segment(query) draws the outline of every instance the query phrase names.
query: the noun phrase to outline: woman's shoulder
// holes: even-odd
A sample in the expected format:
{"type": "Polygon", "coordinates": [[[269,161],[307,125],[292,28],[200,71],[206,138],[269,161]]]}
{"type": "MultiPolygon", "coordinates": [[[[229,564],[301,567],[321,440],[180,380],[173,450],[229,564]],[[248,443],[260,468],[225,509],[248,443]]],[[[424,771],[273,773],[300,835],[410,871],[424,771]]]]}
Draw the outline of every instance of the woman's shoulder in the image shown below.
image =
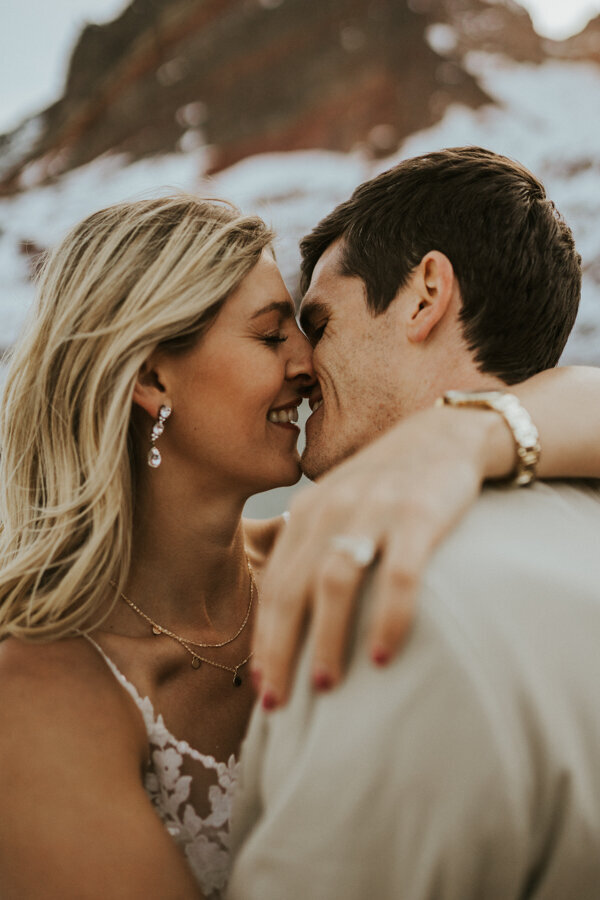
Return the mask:
{"type": "Polygon", "coordinates": [[[246,546],[249,558],[254,567],[260,569],[266,564],[278,537],[286,523],[286,514],[268,519],[244,519],[243,523],[246,546]]]}
{"type": "Polygon", "coordinates": [[[39,745],[38,737],[60,733],[65,739],[86,740],[92,732],[101,734],[104,727],[109,728],[115,743],[130,746],[132,740],[142,748],[143,723],[132,707],[132,702],[113,675],[97,650],[82,638],[68,638],[41,643],[33,643],[10,637],[0,642],[0,733],[8,731],[13,737],[39,745]]]}

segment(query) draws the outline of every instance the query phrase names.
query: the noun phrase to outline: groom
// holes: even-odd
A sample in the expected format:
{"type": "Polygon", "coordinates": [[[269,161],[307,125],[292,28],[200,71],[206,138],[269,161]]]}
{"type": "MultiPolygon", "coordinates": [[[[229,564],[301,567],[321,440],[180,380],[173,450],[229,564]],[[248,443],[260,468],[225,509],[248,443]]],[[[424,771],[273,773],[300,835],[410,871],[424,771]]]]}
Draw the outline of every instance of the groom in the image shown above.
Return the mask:
{"type": "MultiPolygon", "coordinates": [[[[596,492],[580,487],[539,485],[527,491],[489,487],[464,521],[440,547],[424,575],[416,625],[405,649],[384,673],[376,671],[360,649],[370,614],[370,584],[358,619],[347,678],[331,693],[316,694],[307,687],[308,656],[304,655],[288,707],[254,717],[245,748],[234,838],[235,864],[228,898],[232,900],[365,900],[518,900],[592,900],[600,895],[600,714],[598,710],[600,609],[600,501],[596,492]]],[[[313,478],[363,446],[400,417],[426,407],[447,390],[497,391],[557,362],[577,314],[581,267],[570,232],[533,176],[517,164],[478,148],[463,148],[409,160],[358,188],[353,197],[324,219],[302,244],[304,289],[300,320],[313,344],[320,389],[308,427],[304,467],[313,478]]],[[[535,438],[519,429],[521,411],[512,420],[517,439],[524,445],[523,480],[535,463],[535,438]]]]}

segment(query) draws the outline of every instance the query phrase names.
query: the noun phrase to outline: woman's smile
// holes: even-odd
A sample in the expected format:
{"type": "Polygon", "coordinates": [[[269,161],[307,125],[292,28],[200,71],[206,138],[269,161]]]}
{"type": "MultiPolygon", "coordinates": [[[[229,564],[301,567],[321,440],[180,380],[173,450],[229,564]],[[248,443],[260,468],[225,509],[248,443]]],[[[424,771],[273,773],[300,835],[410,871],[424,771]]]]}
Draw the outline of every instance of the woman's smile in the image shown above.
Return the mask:
{"type": "Polygon", "coordinates": [[[277,407],[273,407],[267,415],[268,422],[294,432],[298,435],[301,429],[297,426],[298,418],[298,406],[302,400],[297,400],[292,403],[277,407]]]}

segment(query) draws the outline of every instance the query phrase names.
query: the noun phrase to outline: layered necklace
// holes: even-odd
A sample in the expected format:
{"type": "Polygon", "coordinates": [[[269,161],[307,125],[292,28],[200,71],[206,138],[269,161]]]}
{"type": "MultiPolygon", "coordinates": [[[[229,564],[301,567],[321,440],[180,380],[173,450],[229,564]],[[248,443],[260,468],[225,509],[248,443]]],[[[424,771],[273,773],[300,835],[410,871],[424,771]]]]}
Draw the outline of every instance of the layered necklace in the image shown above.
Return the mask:
{"type": "Polygon", "coordinates": [[[191,655],[191,667],[198,670],[202,663],[227,671],[233,674],[232,684],[238,688],[242,683],[242,679],[238,671],[251,659],[252,653],[248,654],[245,658],[236,665],[232,666],[217,662],[199,654],[193,647],[206,648],[220,648],[232,643],[241,635],[248,622],[253,604],[254,596],[257,591],[251,565],[246,555],[246,562],[248,570],[250,587],[248,607],[241,625],[233,636],[223,641],[214,643],[202,642],[182,637],[166,627],[157,623],[128,597],[120,591],[119,596],[130,608],[150,625],[152,634],[158,636],[164,635],[176,641],[191,655]]]}

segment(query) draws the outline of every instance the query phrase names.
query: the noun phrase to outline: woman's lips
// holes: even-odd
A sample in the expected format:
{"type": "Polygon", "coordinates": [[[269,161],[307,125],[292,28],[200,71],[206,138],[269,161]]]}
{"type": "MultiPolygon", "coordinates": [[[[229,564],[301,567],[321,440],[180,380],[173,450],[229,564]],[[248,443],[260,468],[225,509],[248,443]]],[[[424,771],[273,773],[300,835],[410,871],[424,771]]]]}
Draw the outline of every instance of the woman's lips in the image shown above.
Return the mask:
{"type": "Polygon", "coordinates": [[[268,422],[281,428],[292,431],[299,435],[300,430],[297,424],[298,420],[298,408],[299,402],[294,404],[270,410],[267,415],[268,422]]]}
{"type": "Polygon", "coordinates": [[[298,408],[296,404],[295,406],[282,407],[278,409],[273,409],[268,412],[267,417],[268,421],[274,424],[298,423],[298,408]]]}

